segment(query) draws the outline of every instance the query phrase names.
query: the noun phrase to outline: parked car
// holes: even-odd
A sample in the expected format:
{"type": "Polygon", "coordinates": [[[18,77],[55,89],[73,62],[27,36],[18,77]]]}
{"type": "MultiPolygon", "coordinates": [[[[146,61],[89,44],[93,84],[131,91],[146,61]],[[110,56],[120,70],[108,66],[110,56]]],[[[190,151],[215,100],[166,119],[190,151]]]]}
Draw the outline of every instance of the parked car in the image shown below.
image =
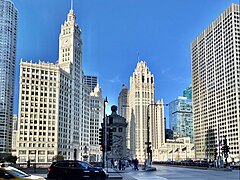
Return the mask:
{"type": "Polygon", "coordinates": [[[24,172],[16,168],[9,166],[4,166],[0,167],[0,180],[6,179],[11,180],[45,180],[45,178],[38,176],[31,175],[24,172]]]}
{"type": "Polygon", "coordinates": [[[81,180],[79,179],[86,180],[84,179],[93,180],[105,180],[108,176],[107,171],[106,173],[104,169],[98,167],[94,167],[91,165],[85,162],[72,160],[64,160],[60,161],[57,161],[52,163],[48,169],[47,179],[50,180],[81,180]]]}

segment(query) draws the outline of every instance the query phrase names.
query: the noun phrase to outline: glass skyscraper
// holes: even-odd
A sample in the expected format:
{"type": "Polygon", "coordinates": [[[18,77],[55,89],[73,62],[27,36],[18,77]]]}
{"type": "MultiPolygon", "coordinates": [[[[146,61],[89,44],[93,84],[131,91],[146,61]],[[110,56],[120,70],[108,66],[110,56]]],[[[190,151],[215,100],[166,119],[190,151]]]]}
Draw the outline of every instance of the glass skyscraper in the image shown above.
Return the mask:
{"type": "Polygon", "coordinates": [[[185,137],[190,137],[191,142],[193,142],[193,128],[192,109],[192,101],[186,97],[179,97],[173,101],[169,103],[169,120],[170,128],[173,132],[173,136],[174,138],[185,137]]]}
{"type": "Polygon", "coordinates": [[[192,101],[192,87],[190,86],[191,87],[187,87],[183,92],[183,97],[187,97],[187,99],[191,99],[192,101]]]}
{"type": "Polygon", "coordinates": [[[17,10],[14,5],[10,0],[0,0],[0,156],[7,153],[11,153],[12,131],[13,105],[14,87],[15,70],[16,58],[16,48],[17,28],[18,14],[17,10]]]}

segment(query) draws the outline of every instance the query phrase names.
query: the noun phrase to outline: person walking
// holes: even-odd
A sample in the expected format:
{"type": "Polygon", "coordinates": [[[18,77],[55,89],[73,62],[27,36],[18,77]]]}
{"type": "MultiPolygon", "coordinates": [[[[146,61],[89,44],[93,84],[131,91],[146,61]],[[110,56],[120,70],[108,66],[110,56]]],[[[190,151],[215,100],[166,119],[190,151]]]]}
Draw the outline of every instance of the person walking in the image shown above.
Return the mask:
{"type": "Polygon", "coordinates": [[[120,158],[119,160],[119,164],[118,162],[119,168],[119,170],[122,170],[122,163],[120,158]]]}
{"type": "Polygon", "coordinates": [[[28,160],[27,163],[27,168],[30,168],[30,160],[28,160]]]}
{"type": "Polygon", "coordinates": [[[134,168],[135,170],[139,170],[138,167],[138,163],[139,163],[137,158],[135,158],[134,163],[134,168]]]}
{"type": "Polygon", "coordinates": [[[114,168],[114,161],[115,160],[111,159],[111,168],[114,168]]]}
{"type": "Polygon", "coordinates": [[[114,163],[114,168],[116,169],[118,164],[117,160],[115,160],[114,163]]]}
{"type": "Polygon", "coordinates": [[[125,170],[125,160],[122,160],[122,170],[125,170]]]}

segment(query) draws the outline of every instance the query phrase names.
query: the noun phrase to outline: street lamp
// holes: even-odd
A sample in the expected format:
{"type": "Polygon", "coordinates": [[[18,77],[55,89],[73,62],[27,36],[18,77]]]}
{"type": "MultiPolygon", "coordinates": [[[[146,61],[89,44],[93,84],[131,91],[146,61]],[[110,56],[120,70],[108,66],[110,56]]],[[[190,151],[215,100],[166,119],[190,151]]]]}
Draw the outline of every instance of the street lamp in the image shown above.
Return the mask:
{"type": "Polygon", "coordinates": [[[105,110],[106,112],[106,107],[108,103],[107,96],[104,101],[104,116],[103,120],[104,128],[104,134],[103,132],[104,136],[103,138],[104,140],[103,158],[103,168],[107,167],[106,166],[107,158],[107,133],[106,135],[107,131],[107,127],[106,116],[105,110]]]}
{"type": "Polygon", "coordinates": [[[155,104],[149,104],[147,107],[147,142],[144,144],[147,144],[147,157],[146,168],[147,168],[151,169],[150,154],[151,150],[150,145],[151,144],[150,139],[150,130],[149,123],[150,119],[149,110],[150,106],[168,106],[168,104],[159,104],[153,103],[155,104]]]}

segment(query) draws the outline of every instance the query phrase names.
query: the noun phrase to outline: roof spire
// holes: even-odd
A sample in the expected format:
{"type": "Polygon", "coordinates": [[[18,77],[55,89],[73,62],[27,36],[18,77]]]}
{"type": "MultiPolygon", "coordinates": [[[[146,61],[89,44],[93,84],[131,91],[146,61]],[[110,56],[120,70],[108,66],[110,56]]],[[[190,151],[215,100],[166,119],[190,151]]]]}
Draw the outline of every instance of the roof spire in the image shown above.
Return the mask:
{"type": "Polygon", "coordinates": [[[73,0],[71,0],[71,10],[73,10],[73,0]]]}
{"type": "Polygon", "coordinates": [[[140,55],[138,51],[138,63],[140,60],[140,55]]]}

